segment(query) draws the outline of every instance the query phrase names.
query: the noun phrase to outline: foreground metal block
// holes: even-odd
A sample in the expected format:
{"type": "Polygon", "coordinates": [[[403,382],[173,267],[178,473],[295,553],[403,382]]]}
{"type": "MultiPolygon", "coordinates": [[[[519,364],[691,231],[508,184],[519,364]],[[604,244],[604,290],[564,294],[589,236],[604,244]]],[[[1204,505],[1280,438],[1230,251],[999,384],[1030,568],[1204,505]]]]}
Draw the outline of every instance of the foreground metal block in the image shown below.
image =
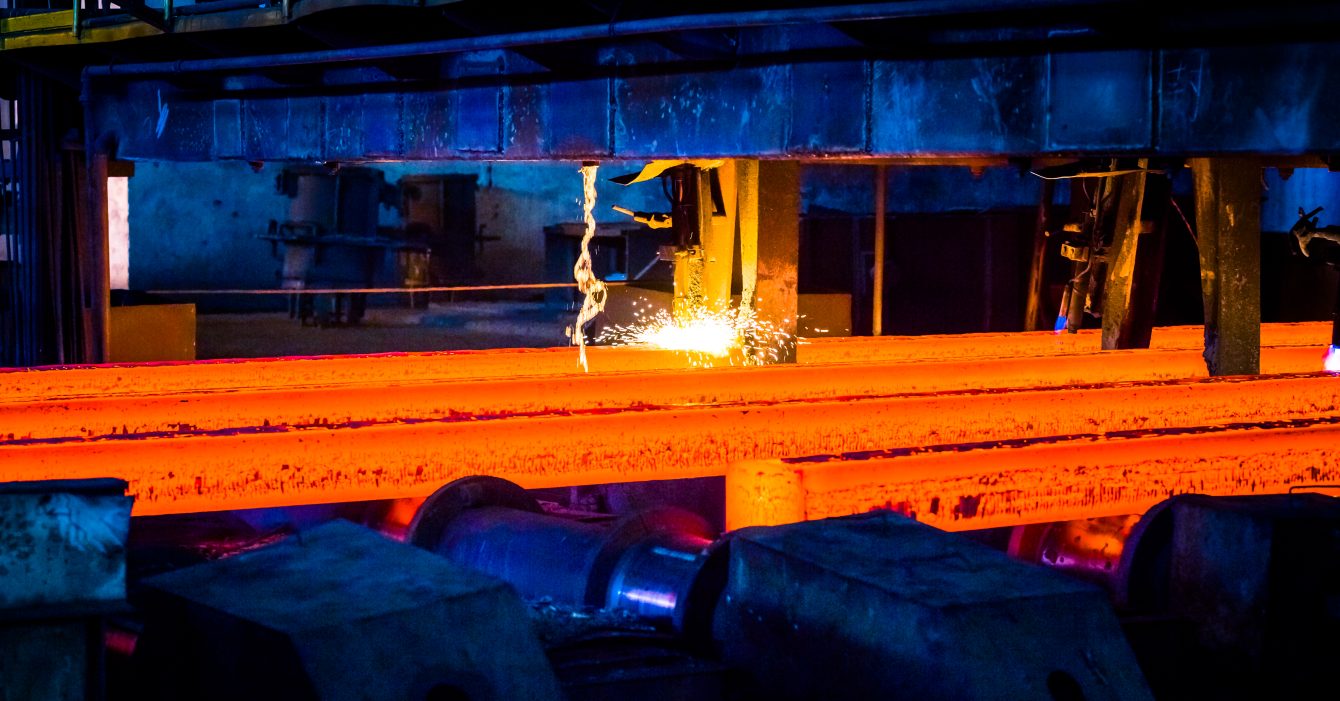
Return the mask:
{"type": "Polygon", "coordinates": [[[1139,616],[1134,640],[1142,640],[1141,660],[1161,698],[1304,698],[1333,684],[1332,662],[1340,653],[1340,499],[1313,493],[1249,497],[1211,497],[1196,494],[1172,498],[1149,511],[1133,531],[1122,557],[1120,603],[1139,616]]]}
{"type": "Polygon", "coordinates": [[[156,577],[145,584],[146,627],[135,652],[150,685],[147,698],[176,699],[304,698],[339,699],[559,699],[558,686],[520,600],[507,585],[349,523],[335,522],[254,552],[156,577]]]}
{"type": "Polygon", "coordinates": [[[0,483],[0,699],[29,699],[47,701],[74,701],[101,697],[101,616],[125,608],[126,543],[132,501],[123,495],[127,484],[119,480],[101,480],[0,483]]]}
{"type": "Polygon", "coordinates": [[[750,528],[735,534],[730,545],[729,582],[716,617],[716,635],[728,660],[749,672],[765,697],[777,699],[859,699],[884,698],[949,699],[1148,699],[1150,695],[1102,591],[1045,569],[1018,563],[991,549],[892,514],[872,514],[771,528],[750,528]]]}

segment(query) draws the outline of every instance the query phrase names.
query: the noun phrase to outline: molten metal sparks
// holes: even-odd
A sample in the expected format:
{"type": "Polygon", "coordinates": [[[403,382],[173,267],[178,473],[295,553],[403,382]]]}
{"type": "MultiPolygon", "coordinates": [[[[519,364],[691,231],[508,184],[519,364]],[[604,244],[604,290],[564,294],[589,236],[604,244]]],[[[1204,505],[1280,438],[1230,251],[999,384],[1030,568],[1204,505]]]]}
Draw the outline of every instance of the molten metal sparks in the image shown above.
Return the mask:
{"type": "Polygon", "coordinates": [[[1331,345],[1326,353],[1324,361],[1324,371],[1334,373],[1340,373],[1340,346],[1331,345]]]}
{"type": "Polygon", "coordinates": [[[593,214],[596,201],[596,177],[598,166],[594,164],[582,165],[581,171],[583,179],[584,200],[583,204],[585,229],[581,244],[581,251],[574,268],[574,275],[579,291],[585,295],[578,317],[571,330],[572,342],[579,347],[579,363],[584,371],[589,371],[585,347],[584,326],[598,315],[604,308],[607,292],[606,284],[593,274],[590,244],[596,232],[596,222],[593,214]]]}
{"type": "Polygon", "coordinates": [[[661,311],[626,326],[611,327],[602,333],[598,340],[611,345],[641,346],[689,354],[691,364],[699,366],[714,365],[724,362],[733,365],[757,365],[775,362],[790,337],[785,331],[746,312],[729,309],[715,312],[698,306],[676,318],[666,311],[661,311]]]}

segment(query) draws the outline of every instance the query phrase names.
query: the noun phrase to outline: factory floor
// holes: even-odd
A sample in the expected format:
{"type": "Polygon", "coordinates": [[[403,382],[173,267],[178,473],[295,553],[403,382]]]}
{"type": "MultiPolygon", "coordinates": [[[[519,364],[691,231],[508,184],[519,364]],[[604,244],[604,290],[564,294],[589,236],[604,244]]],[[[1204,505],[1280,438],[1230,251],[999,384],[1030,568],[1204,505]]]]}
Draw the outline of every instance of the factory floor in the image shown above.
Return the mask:
{"type": "Polygon", "coordinates": [[[368,309],[365,317],[358,326],[320,328],[313,326],[303,326],[283,312],[200,314],[197,318],[197,357],[201,359],[449,350],[560,346],[568,342],[563,330],[575,319],[575,313],[547,308],[542,302],[456,302],[431,305],[423,310],[403,307],[376,307],[368,309]]]}

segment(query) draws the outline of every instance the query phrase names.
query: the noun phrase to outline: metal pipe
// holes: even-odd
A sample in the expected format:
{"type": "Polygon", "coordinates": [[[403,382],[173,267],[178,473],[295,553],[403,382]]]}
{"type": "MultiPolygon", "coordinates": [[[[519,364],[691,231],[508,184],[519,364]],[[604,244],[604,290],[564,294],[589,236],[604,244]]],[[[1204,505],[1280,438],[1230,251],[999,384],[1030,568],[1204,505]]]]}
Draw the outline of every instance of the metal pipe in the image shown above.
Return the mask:
{"type": "Polygon", "coordinates": [[[883,334],[884,269],[886,252],[887,165],[876,165],[874,217],[874,272],[872,292],[873,301],[872,318],[872,335],[879,336],[883,334]]]}
{"type": "Polygon", "coordinates": [[[906,0],[899,2],[677,16],[474,37],[469,37],[394,45],[229,58],[99,66],[90,66],[84,73],[90,76],[137,75],[162,75],[207,71],[246,70],[327,63],[397,59],[474,51],[496,50],[543,44],[605,40],[677,31],[702,31],[768,26],[905,19],[989,12],[1039,12],[1081,6],[1115,5],[1114,0],[906,0]]]}
{"type": "Polygon", "coordinates": [[[547,598],[566,605],[601,607],[626,611],[650,620],[673,625],[676,630],[703,636],[724,581],[720,548],[715,550],[706,523],[698,516],[678,509],[654,508],[602,523],[576,520],[543,513],[538,504],[518,485],[496,477],[477,476],[458,479],[441,488],[424,502],[409,528],[407,542],[512,584],[522,596],[534,599],[547,598]]]}
{"type": "Polygon", "coordinates": [[[605,530],[600,525],[512,508],[492,506],[483,506],[462,511],[453,517],[431,550],[453,561],[507,581],[524,597],[532,599],[550,598],[557,602],[572,605],[597,605],[605,599],[603,591],[588,592],[592,572],[605,545],[605,530]]]}

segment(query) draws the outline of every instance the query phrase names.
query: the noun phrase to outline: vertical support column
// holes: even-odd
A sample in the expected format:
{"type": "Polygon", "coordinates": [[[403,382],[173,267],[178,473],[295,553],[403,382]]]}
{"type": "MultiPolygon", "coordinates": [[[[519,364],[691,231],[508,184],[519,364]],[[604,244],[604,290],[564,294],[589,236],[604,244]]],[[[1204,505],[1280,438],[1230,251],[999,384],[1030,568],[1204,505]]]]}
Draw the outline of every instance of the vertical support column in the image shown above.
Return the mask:
{"type": "Polygon", "coordinates": [[[84,263],[84,286],[81,303],[83,313],[85,362],[106,362],[108,357],[110,302],[110,267],[108,238],[107,185],[110,156],[108,148],[102,144],[95,144],[88,154],[86,210],[88,214],[85,227],[76,234],[86,239],[82,248],[88,256],[84,263]]]}
{"type": "Polygon", "coordinates": [[[738,233],[740,242],[740,263],[742,287],[739,315],[746,318],[755,313],[755,300],[757,285],[759,226],[759,161],[740,159],[735,161],[737,190],[736,199],[738,233]]]}
{"type": "MultiPolygon", "coordinates": [[[[1135,311],[1130,307],[1140,245],[1143,237],[1142,216],[1145,186],[1147,177],[1145,171],[1116,177],[1117,200],[1113,223],[1113,239],[1109,250],[1103,301],[1102,349],[1132,348],[1130,336],[1121,332],[1130,326],[1135,311]]],[[[1139,159],[1139,168],[1147,168],[1147,159],[1139,159]]]]}
{"type": "Polygon", "coordinates": [[[704,302],[708,310],[715,312],[724,311],[730,307],[733,276],[737,212],[738,210],[735,160],[727,160],[714,171],[704,171],[705,192],[700,192],[700,211],[704,213],[702,233],[703,263],[703,276],[702,285],[704,302]],[[720,190],[714,195],[711,183],[714,176],[720,190]],[[716,213],[716,201],[718,197],[723,205],[722,213],[716,213]]]}
{"type": "Polygon", "coordinates": [[[1249,158],[1191,159],[1195,191],[1197,230],[1205,320],[1205,358],[1210,375],[1258,374],[1260,365],[1260,223],[1261,171],[1259,161],[1249,158]]]}
{"type": "Polygon", "coordinates": [[[1043,301],[1046,287],[1049,246],[1048,219],[1050,207],[1054,198],[1055,180],[1043,180],[1034,234],[1025,316],[1025,330],[1032,331],[1052,328],[1051,320],[1044,318],[1043,301]]]}
{"type": "Polygon", "coordinates": [[[880,336],[883,332],[883,313],[884,279],[886,252],[887,188],[887,167],[882,164],[876,167],[874,190],[874,261],[872,295],[872,336],[880,336]]]}
{"type": "Polygon", "coordinates": [[[758,275],[755,299],[755,307],[759,319],[788,334],[789,339],[774,349],[762,349],[770,354],[776,350],[776,362],[793,364],[796,360],[796,335],[798,324],[798,276],[800,205],[799,163],[794,161],[760,161],[759,166],[758,189],[759,212],[758,275]]]}

